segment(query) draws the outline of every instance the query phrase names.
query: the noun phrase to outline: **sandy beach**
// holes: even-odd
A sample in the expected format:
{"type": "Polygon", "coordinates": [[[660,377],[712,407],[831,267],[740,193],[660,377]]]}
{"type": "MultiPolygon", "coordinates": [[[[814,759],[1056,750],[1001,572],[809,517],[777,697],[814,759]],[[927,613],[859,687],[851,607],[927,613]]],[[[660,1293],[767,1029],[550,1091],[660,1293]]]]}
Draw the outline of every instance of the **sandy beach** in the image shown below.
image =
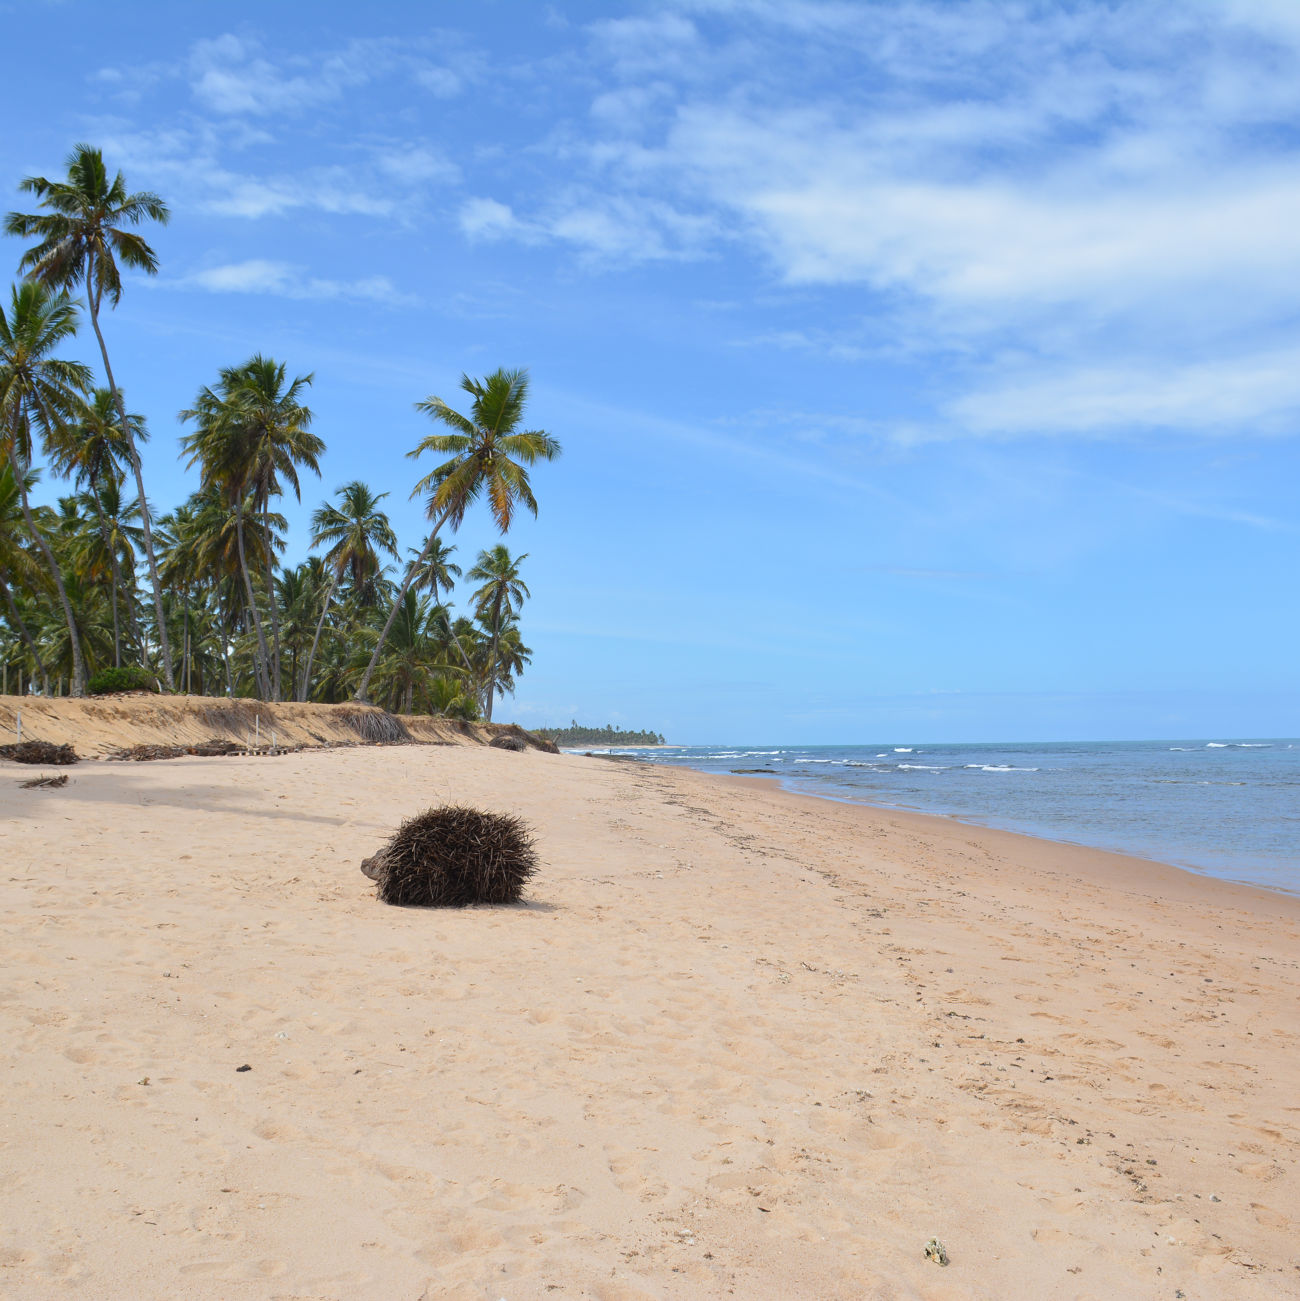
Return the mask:
{"type": "Polygon", "coordinates": [[[61,790],[20,790],[34,770],[1,763],[4,1113],[0,1137],[0,1298],[506,1298],[1185,1298],[1189,1301],[1300,1296],[1299,900],[1129,859],[929,818],[821,802],[751,782],[596,758],[446,745],[305,751],[285,756],[78,764],[61,790]],[[385,907],[357,867],[406,816],[448,798],[521,814],[536,828],[542,865],[523,906],[438,912],[385,907]],[[923,1254],[937,1236],[952,1261],[943,1269],[923,1254]]]}

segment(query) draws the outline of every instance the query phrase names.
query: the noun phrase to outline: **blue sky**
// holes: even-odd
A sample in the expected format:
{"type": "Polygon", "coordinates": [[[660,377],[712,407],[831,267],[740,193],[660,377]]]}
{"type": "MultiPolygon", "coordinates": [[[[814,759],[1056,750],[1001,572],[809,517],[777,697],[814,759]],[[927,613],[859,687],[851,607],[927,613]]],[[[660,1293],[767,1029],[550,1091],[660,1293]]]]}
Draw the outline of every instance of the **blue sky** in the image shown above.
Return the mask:
{"type": "MultiPolygon", "coordinates": [[[[532,421],[563,441],[563,459],[535,473],[541,516],[516,526],[507,544],[528,554],[525,635],[535,659],[503,713],[527,725],[583,720],[655,727],[678,741],[830,742],[1300,734],[1297,594],[1300,373],[1300,6],[1289,0],[1107,4],[685,0],[652,4],[200,5],[0,3],[8,47],[0,173],[15,208],[21,176],[56,173],[74,141],[97,143],[130,184],[165,196],[173,222],[153,235],[162,274],[132,281],[106,327],[120,381],[153,432],[145,468],[154,504],[167,508],[197,485],[176,457],[177,413],[219,369],[261,350],[316,378],[310,399],[329,452],[293,519],[289,560],[305,554],[307,511],[354,476],[384,491],[405,544],[423,531],[407,452],[430,426],[412,404],[432,393],[458,404],[458,376],[523,364],[533,372],[532,421]]],[[[496,537],[481,516],[454,538],[466,564],[496,537]]]]}

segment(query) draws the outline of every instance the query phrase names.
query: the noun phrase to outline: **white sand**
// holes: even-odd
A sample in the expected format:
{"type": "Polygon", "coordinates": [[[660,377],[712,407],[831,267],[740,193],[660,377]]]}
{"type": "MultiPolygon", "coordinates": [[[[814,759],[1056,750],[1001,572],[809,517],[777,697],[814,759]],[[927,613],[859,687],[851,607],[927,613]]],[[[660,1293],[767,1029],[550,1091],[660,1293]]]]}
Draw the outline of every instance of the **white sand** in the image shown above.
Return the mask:
{"type": "Polygon", "coordinates": [[[18,790],[32,770],[0,763],[0,1004],[5,1099],[0,1131],[0,1298],[818,1298],[1274,1298],[1299,1296],[1298,901],[1124,859],[930,819],[821,803],[747,783],[606,760],[472,748],[403,747],[74,768],[63,790],[18,790]],[[357,866],[403,817],[448,797],[521,813],[536,826],[543,862],[526,907],[435,912],[384,907],[357,866]],[[943,1270],[922,1255],[937,1234],[953,1262],[943,1270]]]}

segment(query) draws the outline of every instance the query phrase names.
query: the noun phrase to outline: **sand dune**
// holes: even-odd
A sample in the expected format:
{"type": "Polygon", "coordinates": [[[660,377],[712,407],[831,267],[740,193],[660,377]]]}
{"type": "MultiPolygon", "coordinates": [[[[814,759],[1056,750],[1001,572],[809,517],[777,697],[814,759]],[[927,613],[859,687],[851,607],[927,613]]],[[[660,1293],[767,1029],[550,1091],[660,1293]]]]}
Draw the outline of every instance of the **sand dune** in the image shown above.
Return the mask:
{"type": "Polygon", "coordinates": [[[521,736],[534,748],[556,749],[513,725],[475,724],[425,716],[395,716],[369,705],[266,702],[243,699],[155,695],[142,692],[83,699],[0,696],[0,735],[6,743],[16,739],[21,714],[22,737],[72,745],[82,757],[102,757],[132,746],[185,746],[215,739],[235,742],[252,748],[358,745],[379,737],[396,740],[404,731],[411,739],[424,744],[488,744],[493,737],[505,734],[521,736]]]}
{"type": "Polygon", "coordinates": [[[8,1298],[905,1298],[1274,1298],[1298,1295],[1298,901],[1117,857],[954,824],[786,796],[766,786],[632,764],[465,746],[357,749],[139,765],[81,764],[61,791],[19,790],[31,770],[0,764],[4,872],[0,872],[5,1115],[0,1135],[0,1296],[8,1298]],[[403,816],[449,797],[523,814],[537,829],[543,862],[526,906],[434,913],[381,906],[357,866],[403,816]],[[946,1270],[922,1255],[932,1235],[948,1246],[946,1270]]]}

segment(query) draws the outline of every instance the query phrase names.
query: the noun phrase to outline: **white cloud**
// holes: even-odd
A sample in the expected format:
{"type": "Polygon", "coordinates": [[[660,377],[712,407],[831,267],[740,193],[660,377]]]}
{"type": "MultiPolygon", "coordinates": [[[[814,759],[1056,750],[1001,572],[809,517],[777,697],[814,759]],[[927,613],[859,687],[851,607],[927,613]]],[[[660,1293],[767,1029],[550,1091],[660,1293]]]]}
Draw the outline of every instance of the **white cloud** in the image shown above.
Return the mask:
{"type": "Polygon", "coordinates": [[[380,276],[344,281],[309,276],[299,267],[281,261],[251,259],[246,261],[216,266],[195,272],[178,283],[217,293],[262,294],[301,300],[341,300],[370,301],[396,305],[413,305],[420,300],[398,290],[388,277],[380,276]]]}
{"type": "Polygon", "coordinates": [[[469,199],[461,205],[458,216],[458,223],[463,233],[471,239],[494,239],[513,234],[520,235],[524,233],[509,206],[489,198],[480,197],[469,199]]]}
{"type": "Polygon", "coordinates": [[[1266,433],[1295,428],[1300,412],[1300,349],[1299,345],[1262,354],[1204,360],[1161,368],[1134,365],[1086,367],[1054,373],[1030,372],[1021,382],[1005,381],[996,387],[974,391],[951,403],[947,412],[957,427],[984,434],[1082,433],[1121,428],[1176,428],[1210,434],[1266,433]]]}
{"type": "Polygon", "coordinates": [[[355,40],[339,51],[313,57],[295,56],[278,65],[263,55],[257,43],[229,34],[196,42],[190,52],[189,67],[192,94],[202,106],[217,113],[263,115],[302,111],[339,98],[346,90],[366,83],[393,64],[393,53],[387,42],[355,40]]]}

